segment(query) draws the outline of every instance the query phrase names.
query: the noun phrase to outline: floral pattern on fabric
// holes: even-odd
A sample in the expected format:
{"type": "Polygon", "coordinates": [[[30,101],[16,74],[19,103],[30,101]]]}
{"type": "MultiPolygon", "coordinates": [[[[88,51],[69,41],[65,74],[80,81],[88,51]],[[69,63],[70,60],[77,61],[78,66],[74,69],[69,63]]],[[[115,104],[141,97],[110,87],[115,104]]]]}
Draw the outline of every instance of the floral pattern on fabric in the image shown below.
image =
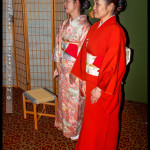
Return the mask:
{"type": "Polygon", "coordinates": [[[63,131],[63,135],[67,137],[72,137],[78,135],[79,135],[81,128],[84,110],[84,107],[85,101],[80,95],[80,87],[79,89],[80,84],[80,80],[77,78],[75,82],[75,84],[71,85],[69,81],[69,74],[74,64],[74,61],[62,58],[62,48],[61,50],[62,44],[62,40],[67,41],[71,43],[78,43],[78,55],[85,39],[88,31],[90,29],[90,25],[85,15],[82,15],[72,21],[71,22],[71,18],[68,19],[63,22],[58,31],[56,38],[56,43],[54,52],[53,59],[55,62],[59,62],[62,70],[61,74],[59,77],[58,102],[57,111],[57,115],[55,121],[55,126],[59,129],[63,131]]]}

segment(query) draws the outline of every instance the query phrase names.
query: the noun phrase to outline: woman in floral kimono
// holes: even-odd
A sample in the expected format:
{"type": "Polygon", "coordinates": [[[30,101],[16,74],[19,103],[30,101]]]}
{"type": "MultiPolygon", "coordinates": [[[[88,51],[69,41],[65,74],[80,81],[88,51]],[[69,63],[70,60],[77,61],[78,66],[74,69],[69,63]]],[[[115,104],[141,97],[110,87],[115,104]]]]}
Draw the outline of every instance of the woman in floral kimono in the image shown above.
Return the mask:
{"type": "Polygon", "coordinates": [[[81,127],[84,107],[84,99],[81,98],[79,89],[80,83],[79,79],[77,79],[75,83],[72,85],[70,85],[69,78],[69,74],[80,51],[82,45],[86,37],[87,33],[90,28],[90,24],[87,20],[87,16],[85,15],[81,15],[84,11],[84,10],[89,8],[90,4],[89,4],[88,0],[66,0],[64,4],[64,6],[66,13],[70,14],[70,17],[61,24],[57,34],[56,40],[56,44],[53,58],[55,62],[56,66],[56,68],[54,72],[54,76],[55,76],[59,75],[58,100],[57,115],[55,121],[55,126],[59,129],[63,131],[63,135],[67,137],[69,137],[73,140],[77,139],[79,135],[81,127]]]}

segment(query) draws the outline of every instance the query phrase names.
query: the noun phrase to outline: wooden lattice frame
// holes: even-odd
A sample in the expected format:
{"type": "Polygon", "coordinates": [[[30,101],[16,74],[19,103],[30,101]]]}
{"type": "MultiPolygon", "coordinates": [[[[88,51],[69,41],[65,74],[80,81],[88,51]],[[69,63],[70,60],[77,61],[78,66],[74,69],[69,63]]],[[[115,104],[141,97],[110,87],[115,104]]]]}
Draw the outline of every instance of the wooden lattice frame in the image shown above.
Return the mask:
{"type": "MultiPolygon", "coordinates": [[[[26,0],[19,1],[17,0],[13,0],[13,12],[17,13],[18,10],[18,12],[17,17],[15,15],[12,24],[13,39],[14,51],[15,66],[16,72],[16,79],[17,87],[19,87],[23,89],[24,90],[30,90],[31,88],[30,68],[29,46],[28,36],[27,9],[26,0]],[[25,62],[23,61],[19,61],[23,59],[23,56],[25,58],[25,62]],[[24,41],[19,41],[21,39],[24,41]],[[17,18],[18,16],[21,18],[17,18]],[[17,27],[16,25],[18,25],[18,29],[17,27]],[[23,69],[25,70],[20,70],[23,69]],[[20,51],[21,49],[21,53],[20,51]]],[[[41,0],[46,2],[50,1],[51,5],[51,33],[52,39],[51,37],[52,49],[52,54],[55,46],[55,40],[56,34],[60,24],[68,17],[64,10],[64,0],[41,0]]],[[[56,93],[56,80],[57,79],[53,78],[53,92],[56,93]]],[[[52,62],[52,74],[54,71],[55,65],[53,61],[52,62]]]]}

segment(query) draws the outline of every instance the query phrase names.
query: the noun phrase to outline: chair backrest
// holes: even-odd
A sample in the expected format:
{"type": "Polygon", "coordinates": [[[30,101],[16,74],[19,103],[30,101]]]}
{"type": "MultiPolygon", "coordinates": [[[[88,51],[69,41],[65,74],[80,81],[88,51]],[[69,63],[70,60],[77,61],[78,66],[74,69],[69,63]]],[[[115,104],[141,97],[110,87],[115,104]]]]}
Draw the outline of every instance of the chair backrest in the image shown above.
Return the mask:
{"type": "Polygon", "coordinates": [[[126,65],[128,65],[131,59],[131,49],[127,47],[125,47],[126,55],[126,65]]]}

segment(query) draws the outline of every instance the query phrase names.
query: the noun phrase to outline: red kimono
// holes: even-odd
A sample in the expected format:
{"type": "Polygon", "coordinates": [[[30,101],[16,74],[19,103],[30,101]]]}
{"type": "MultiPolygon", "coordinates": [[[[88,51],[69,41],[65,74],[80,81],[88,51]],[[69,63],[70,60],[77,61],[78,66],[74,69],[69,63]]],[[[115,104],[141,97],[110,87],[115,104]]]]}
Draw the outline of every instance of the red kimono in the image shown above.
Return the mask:
{"type": "Polygon", "coordinates": [[[80,52],[79,56],[74,65],[72,69],[71,73],[75,75],[86,82],[86,102],[85,106],[83,122],[82,127],[79,138],[76,145],[76,150],[116,150],[117,146],[119,127],[119,114],[121,99],[121,82],[125,72],[126,68],[125,52],[125,48],[126,40],[124,32],[120,25],[116,22],[116,18],[117,17],[113,16],[107,20],[99,27],[99,22],[95,23],[91,28],[88,33],[86,39],[80,52]],[[101,95],[97,103],[91,104],[91,91],[98,86],[102,90],[101,95]]]}

